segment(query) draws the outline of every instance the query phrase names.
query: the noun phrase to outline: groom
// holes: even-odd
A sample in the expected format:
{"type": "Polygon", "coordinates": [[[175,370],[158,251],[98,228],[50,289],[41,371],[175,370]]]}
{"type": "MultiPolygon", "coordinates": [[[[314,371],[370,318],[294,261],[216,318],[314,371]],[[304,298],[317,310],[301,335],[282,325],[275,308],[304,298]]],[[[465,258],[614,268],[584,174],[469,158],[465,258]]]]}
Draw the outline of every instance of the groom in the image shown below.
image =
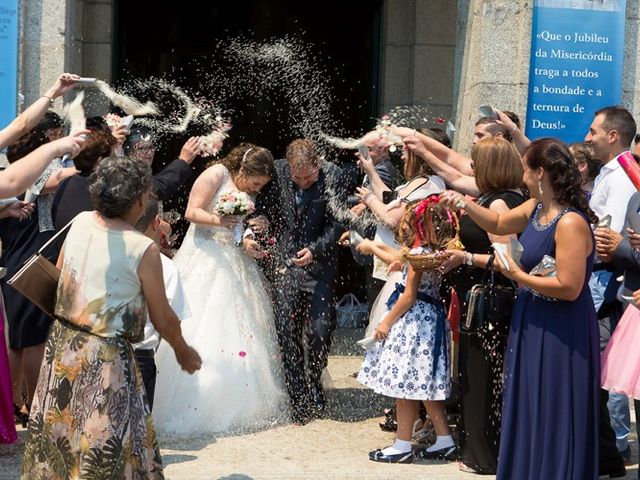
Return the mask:
{"type": "MultiPolygon", "coordinates": [[[[342,170],[319,156],[312,140],[298,138],[287,147],[286,158],[276,161],[276,173],[272,181],[258,196],[256,204],[256,215],[267,217],[269,236],[275,237],[277,254],[272,256],[271,271],[266,272],[272,283],[276,327],[282,355],[288,392],[291,400],[294,421],[304,423],[312,417],[320,417],[324,413],[325,399],[320,376],[327,363],[332,333],[335,327],[334,296],[337,267],[337,242],[343,230],[329,209],[329,201],[343,201],[346,197],[342,170]],[[306,335],[306,349],[303,343],[306,335]]],[[[244,242],[247,250],[260,248],[248,237],[244,242]]],[[[249,222],[254,226],[260,222],[249,222]]]]}

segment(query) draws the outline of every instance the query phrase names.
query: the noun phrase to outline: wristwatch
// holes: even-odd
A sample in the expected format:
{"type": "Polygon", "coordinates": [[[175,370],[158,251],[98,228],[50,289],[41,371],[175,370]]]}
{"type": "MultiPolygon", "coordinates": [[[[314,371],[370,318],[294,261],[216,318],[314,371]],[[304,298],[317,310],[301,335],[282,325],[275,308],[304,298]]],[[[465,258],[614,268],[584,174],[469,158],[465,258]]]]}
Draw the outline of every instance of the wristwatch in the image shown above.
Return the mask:
{"type": "Polygon", "coordinates": [[[464,264],[468,266],[473,266],[474,264],[474,254],[466,252],[465,251],[464,258],[464,264]]]}

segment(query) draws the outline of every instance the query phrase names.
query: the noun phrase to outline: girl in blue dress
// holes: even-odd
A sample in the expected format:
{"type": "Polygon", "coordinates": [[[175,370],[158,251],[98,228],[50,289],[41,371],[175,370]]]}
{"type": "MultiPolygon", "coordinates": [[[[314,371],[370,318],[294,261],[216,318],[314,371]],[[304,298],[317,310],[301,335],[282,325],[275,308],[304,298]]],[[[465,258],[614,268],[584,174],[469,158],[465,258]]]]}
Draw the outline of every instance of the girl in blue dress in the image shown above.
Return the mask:
{"type": "Polygon", "coordinates": [[[523,154],[524,180],[533,198],[506,213],[499,214],[471,202],[465,204],[461,195],[449,191],[441,195],[443,203],[452,207],[464,207],[468,215],[481,227],[491,233],[502,235],[523,232],[519,239],[525,249],[519,266],[507,255],[508,268],[499,268],[503,274],[519,284],[518,296],[512,317],[505,361],[505,385],[497,480],[595,480],[598,476],[599,349],[596,314],[588,285],[593,263],[594,243],[591,226],[596,220],[580,187],[580,175],[565,144],[555,139],[541,139],[533,142],[523,154]],[[529,273],[545,256],[555,258],[555,274],[540,276],[529,273]]]}
{"type": "MultiPolygon", "coordinates": [[[[386,314],[378,325],[374,337],[377,341],[366,353],[358,378],[360,382],[380,394],[396,399],[398,429],[394,445],[368,453],[371,461],[391,463],[411,463],[413,459],[411,439],[414,421],[418,416],[418,401],[423,401],[435,428],[437,439],[436,443],[420,453],[421,458],[454,459],[456,447],[449,430],[444,404],[451,392],[450,365],[450,331],[443,302],[440,298],[439,291],[442,274],[437,270],[418,270],[407,264],[403,269],[402,282],[397,284],[387,303],[386,314]]],[[[408,206],[407,211],[399,225],[397,235],[400,244],[411,249],[411,254],[420,254],[442,249],[446,243],[456,236],[457,222],[453,213],[438,204],[438,196],[433,196],[408,206]]]]}

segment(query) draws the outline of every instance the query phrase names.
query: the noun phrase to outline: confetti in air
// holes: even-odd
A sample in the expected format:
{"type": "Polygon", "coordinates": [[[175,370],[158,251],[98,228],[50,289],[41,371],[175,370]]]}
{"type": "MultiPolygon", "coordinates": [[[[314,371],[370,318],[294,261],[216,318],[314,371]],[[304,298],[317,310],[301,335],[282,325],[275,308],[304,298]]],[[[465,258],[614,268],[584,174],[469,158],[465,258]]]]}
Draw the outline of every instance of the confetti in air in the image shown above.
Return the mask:
{"type": "Polygon", "coordinates": [[[115,91],[105,82],[101,80],[97,80],[96,85],[103,94],[116,106],[120,108],[129,115],[137,116],[152,115],[158,115],[158,111],[155,105],[151,102],[147,102],[144,104],[133,98],[126,95],[120,94],[115,91]]]}
{"type": "Polygon", "coordinates": [[[86,122],[85,111],[82,104],[85,96],[83,91],[78,92],[73,101],[65,106],[63,112],[63,117],[70,123],[70,132],[73,133],[79,131],[84,130],[86,126],[86,122]]]}

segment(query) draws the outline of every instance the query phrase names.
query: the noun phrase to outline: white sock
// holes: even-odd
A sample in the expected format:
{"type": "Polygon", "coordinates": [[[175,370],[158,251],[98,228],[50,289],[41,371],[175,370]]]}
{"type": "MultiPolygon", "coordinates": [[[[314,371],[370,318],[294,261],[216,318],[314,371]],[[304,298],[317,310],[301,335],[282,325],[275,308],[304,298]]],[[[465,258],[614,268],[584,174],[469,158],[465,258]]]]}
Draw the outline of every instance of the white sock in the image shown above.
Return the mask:
{"type": "Polygon", "coordinates": [[[435,451],[454,446],[455,444],[450,434],[445,436],[437,436],[436,441],[433,445],[427,448],[427,452],[431,452],[435,451]]]}
{"type": "Polygon", "coordinates": [[[382,450],[383,455],[393,455],[411,452],[412,448],[412,445],[410,441],[407,441],[396,439],[393,445],[389,446],[382,450]]]}

